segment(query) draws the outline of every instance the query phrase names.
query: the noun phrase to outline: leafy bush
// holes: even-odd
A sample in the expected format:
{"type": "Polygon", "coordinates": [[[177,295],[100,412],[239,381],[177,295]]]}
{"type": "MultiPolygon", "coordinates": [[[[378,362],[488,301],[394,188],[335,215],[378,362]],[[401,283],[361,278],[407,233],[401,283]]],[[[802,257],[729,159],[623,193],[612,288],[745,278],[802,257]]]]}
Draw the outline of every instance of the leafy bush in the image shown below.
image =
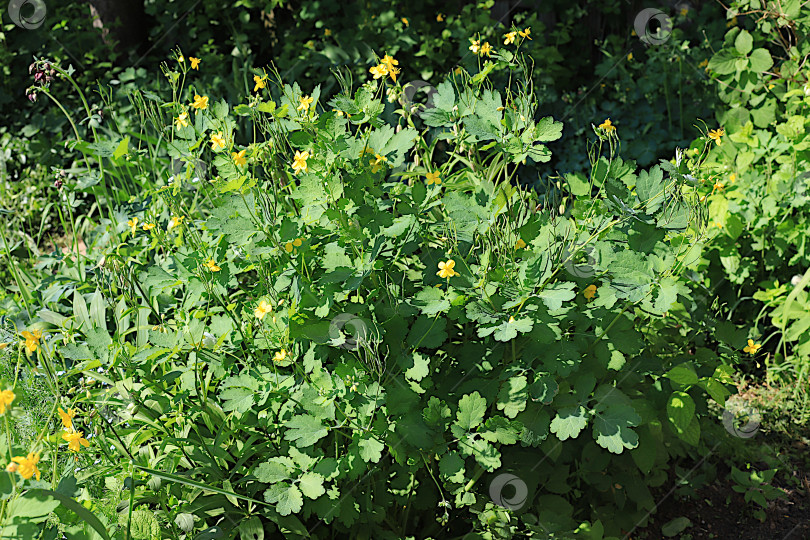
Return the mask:
{"type": "MultiPolygon", "coordinates": [[[[560,137],[562,125],[549,117],[537,119],[522,60],[505,47],[474,76],[464,71],[440,84],[432,108],[393,108],[403,89],[395,69],[408,70],[387,54],[371,72],[381,78],[343,91],[325,103],[318,86],[309,93],[256,72],[254,94],[234,107],[196,85],[189,57],[164,69],[174,99],[167,101],[145,93],[132,96],[145,123],[136,148],[125,135],[78,145],[100,165],[100,182],[131,171],[174,171],[112,214],[87,236],[88,253],[50,261],[60,279],[31,291],[45,311],[15,313],[17,328],[41,329],[57,347],[39,347],[29,358],[85,377],[85,387],[63,395],[51,367],[57,403],[95,410],[92,431],[112,476],[134,475],[118,519],[134,538],[151,538],[160,527],[175,536],[210,530],[323,536],[329,531],[385,537],[462,535],[471,530],[492,537],[540,535],[616,536],[643,523],[655,505],[649,488],[665,483],[669,461],[703,446],[701,436],[714,423],[707,399],[725,402],[731,369],[684,324],[711,324],[682,275],[692,265],[704,221],[685,159],[640,171],[616,155],[617,133],[608,121],[596,128],[590,173],[565,176],[568,203],[548,209],[536,194],[511,183],[521,167],[551,159],[545,144],[560,137]],[[493,88],[486,74],[509,69],[515,82],[509,88],[493,88]]],[[[112,498],[122,485],[107,482],[112,498]]]]}

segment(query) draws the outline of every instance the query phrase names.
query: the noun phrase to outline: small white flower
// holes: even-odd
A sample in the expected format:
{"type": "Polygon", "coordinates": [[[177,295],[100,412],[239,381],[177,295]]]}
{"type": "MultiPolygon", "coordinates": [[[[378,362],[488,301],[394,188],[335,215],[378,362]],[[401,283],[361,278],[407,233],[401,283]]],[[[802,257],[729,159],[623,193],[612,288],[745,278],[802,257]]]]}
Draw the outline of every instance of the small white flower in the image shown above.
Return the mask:
{"type": "Polygon", "coordinates": [[[791,285],[795,287],[798,286],[798,285],[802,279],[802,277],[804,276],[796,274],[798,275],[794,275],[791,280],[791,285]]]}

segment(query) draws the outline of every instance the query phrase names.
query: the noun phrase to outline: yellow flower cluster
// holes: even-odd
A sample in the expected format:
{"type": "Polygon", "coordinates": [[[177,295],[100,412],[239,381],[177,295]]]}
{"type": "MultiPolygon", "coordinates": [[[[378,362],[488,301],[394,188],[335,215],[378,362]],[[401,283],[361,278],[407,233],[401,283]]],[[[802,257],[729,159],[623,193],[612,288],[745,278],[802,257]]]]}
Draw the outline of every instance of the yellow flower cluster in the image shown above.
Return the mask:
{"type": "Polygon", "coordinates": [[[25,338],[25,347],[28,354],[33,354],[38,349],[41,337],[42,337],[42,331],[37,329],[33,329],[35,330],[21,332],[22,337],[25,338]]]}
{"type": "Polygon", "coordinates": [[[399,66],[399,62],[389,55],[387,53],[380,61],[380,63],[376,66],[371,67],[369,70],[375,80],[389,76],[391,77],[392,81],[396,82],[396,76],[400,73],[400,69],[395,66],[399,66]]]}
{"type": "Polygon", "coordinates": [[[612,123],[610,119],[608,117],[603,123],[599,125],[599,128],[603,130],[605,133],[610,134],[614,132],[615,132],[616,128],[612,123]]]}
{"type": "Polygon", "coordinates": [[[297,238],[291,242],[287,242],[285,245],[285,249],[288,253],[292,253],[294,247],[299,247],[303,244],[301,238],[297,238]]]}
{"type": "Polygon", "coordinates": [[[503,44],[507,45],[515,43],[518,35],[523,38],[531,40],[532,39],[530,36],[531,29],[532,28],[528,27],[523,30],[519,31],[512,31],[504,34],[504,40],[503,44]]]}
{"type": "Polygon", "coordinates": [[[69,409],[65,412],[60,406],[58,413],[61,419],[65,433],[62,434],[62,439],[68,442],[68,447],[70,451],[79,452],[81,446],[89,447],[89,441],[83,437],[83,431],[77,431],[73,424],[73,419],[76,415],[75,409],[69,409]]]}
{"type": "Polygon", "coordinates": [[[471,46],[470,44],[469,50],[475,54],[483,57],[485,55],[490,56],[493,49],[488,42],[480,43],[480,40],[474,40],[470,37],[471,46]]]}

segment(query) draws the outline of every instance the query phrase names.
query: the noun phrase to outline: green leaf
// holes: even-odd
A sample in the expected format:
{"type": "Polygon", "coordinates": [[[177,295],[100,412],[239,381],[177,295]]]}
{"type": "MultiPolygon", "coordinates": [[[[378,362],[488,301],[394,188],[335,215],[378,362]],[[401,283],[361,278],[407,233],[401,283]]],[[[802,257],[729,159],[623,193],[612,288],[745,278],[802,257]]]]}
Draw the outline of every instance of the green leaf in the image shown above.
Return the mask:
{"type": "Polygon", "coordinates": [[[534,138],[536,141],[543,142],[548,142],[560,139],[562,135],[563,123],[561,122],[557,122],[550,116],[541,119],[535,127],[534,138]]]}
{"type": "Polygon", "coordinates": [[[773,65],[773,60],[768,50],[763,48],[758,48],[753,51],[750,56],[750,67],[754,72],[761,73],[770,69],[773,65]]]}
{"type": "Polygon", "coordinates": [[[521,375],[509,378],[501,387],[496,404],[497,408],[503,411],[508,418],[513,418],[519,413],[525,409],[528,396],[527,387],[527,378],[521,375]]]}
{"type": "Polygon", "coordinates": [[[291,463],[285,464],[283,460],[290,461],[288,457],[271,458],[269,461],[259,464],[256,468],[253,473],[256,478],[259,482],[267,483],[271,484],[290,479],[290,467],[291,463]]]}
{"type": "Polygon", "coordinates": [[[753,46],[753,39],[750,33],[746,30],[742,30],[737,36],[735,40],[735,47],[741,55],[746,55],[752,50],[753,46]]]}
{"type": "MultiPolygon", "coordinates": [[[[77,515],[83,521],[95,530],[104,540],[109,540],[109,536],[106,529],[100,520],[90,511],[74,499],[62,493],[55,491],[44,489],[31,489],[25,493],[25,495],[17,500],[24,501],[25,508],[31,508],[39,503],[31,500],[41,501],[46,505],[40,509],[48,508],[54,504],[51,500],[57,501],[57,506],[60,504],[77,515]]],[[[15,515],[15,514],[9,511],[9,515],[15,515]]]]}
{"type": "Polygon", "coordinates": [[[670,396],[667,405],[667,409],[668,417],[679,433],[685,431],[695,417],[695,404],[691,396],[683,392],[677,391],[670,396]]]}
{"type": "Polygon", "coordinates": [[[585,407],[579,406],[567,407],[560,409],[550,425],[550,430],[558,437],[560,441],[564,441],[570,438],[576,438],[582,429],[584,429],[587,423],[585,407]]]}
{"type": "Polygon", "coordinates": [[[544,404],[550,404],[560,388],[559,387],[554,377],[549,374],[539,374],[535,374],[535,380],[528,390],[532,400],[541,402],[544,404]]]}
{"type": "Polygon", "coordinates": [[[439,462],[439,470],[440,474],[446,481],[460,484],[465,482],[465,461],[459,456],[457,452],[449,451],[444,454],[439,462]]]}
{"type": "Polygon", "coordinates": [[[362,439],[359,443],[360,453],[361,458],[366,462],[378,463],[382,456],[382,451],[384,448],[384,444],[373,438],[366,439],[362,439]]]}
{"type": "Polygon", "coordinates": [[[642,170],[639,174],[635,189],[640,202],[645,206],[647,213],[654,214],[660,208],[665,196],[665,192],[666,184],[663,179],[663,172],[659,166],[654,166],[649,172],[642,170]]]}
{"type": "Polygon", "coordinates": [[[630,428],[639,425],[641,419],[631,405],[612,403],[597,412],[593,429],[594,438],[598,444],[612,453],[619,454],[625,449],[632,449],[638,447],[638,435],[630,428]]]}
{"type": "Polygon", "coordinates": [[[300,477],[298,486],[303,495],[311,499],[315,499],[323,495],[326,491],[323,485],[324,479],[320,474],[313,472],[306,472],[300,477]]]}
{"type": "Polygon", "coordinates": [[[128,154],[129,150],[129,143],[130,139],[129,136],[125,136],[122,140],[118,145],[113,154],[113,158],[117,159],[124,155],[128,154]]]}
{"type": "Polygon", "coordinates": [[[697,384],[699,380],[697,374],[691,366],[685,364],[681,364],[673,368],[665,374],[666,377],[679,384],[687,386],[690,385],[697,384]]]}
{"type": "Polygon", "coordinates": [[[304,448],[312,445],[328,434],[328,429],[322,425],[321,420],[310,415],[297,415],[290,420],[285,424],[286,430],[284,437],[287,440],[295,443],[300,448],[304,448]]]}
{"type": "Polygon", "coordinates": [[[285,482],[281,482],[274,485],[264,492],[265,499],[268,503],[275,504],[276,511],[283,516],[299,512],[303,506],[303,498],[301,492],[297,486],[289,484],[285,482]]]}
{"type": "Polygon", "coordinates": [[[457,413],[457,417],[455,424],[464,430],[470,431],[482,423],[487,407],[486,399],[480,396],[477,391],[463,396],[459,402],[459,407],[457,413]]]}
{"type": "Polygon", "coordinates": [[[563,303],[574,299],[576,294],[573,290],[576,284],[572,282],[558,282],[546,287],[546,288],[538,294],[550,311],[551,311],[561,308],[563,303]]]}
{"type": "Polygon", "coordinates": [[[735,63],[737,58],[733,53],[726,49],[722,49],[710,59],[708,66],[710,70],[720,75],[727,75],[735,72],[736,70],[735,63]]]}
{"type": "Polygon", "coordinates": [[[242,519],[238,529],[240,540],[264,540],[264,529],[260,518],[254,515],[247,519],[242,519]]]}
{"type": "Polygon", "coordinates": [[[442,318],[436,319],[428,317],[423,315],[418,318],[413,325],[407,339],[408,345],[415,348],[426,348],[430,349],[439,347],[443,344],[447,337],[447,333],[445,332],[446,320],[442,318]]]}

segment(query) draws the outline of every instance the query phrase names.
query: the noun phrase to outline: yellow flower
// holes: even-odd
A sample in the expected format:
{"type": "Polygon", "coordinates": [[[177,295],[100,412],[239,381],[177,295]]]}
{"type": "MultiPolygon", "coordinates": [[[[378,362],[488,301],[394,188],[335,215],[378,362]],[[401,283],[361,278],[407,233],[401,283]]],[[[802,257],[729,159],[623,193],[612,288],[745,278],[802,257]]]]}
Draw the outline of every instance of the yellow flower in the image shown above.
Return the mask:
{"type": "Polygon", "coordinates": [[[76,414],[75,410],[69,408],[67,412],[60,407],[58,410],[58,413],[61,419],[63,425],[66,430],[70,430],[73,429],[73,425],[72,420],[76,414]]]}
{"type": "Polygon", "coordinates": [[[208,97],[206,96],[195,95],[194,101],[192,103],[192,107],[199,110],[206,109],[208,106],[208,97]]]}
{"type": "Polygon", "coordinates": [[[225,148],[226,142],[223,136],[222,132],[218,132],[211,135],[211,145],[213,150],[225,148]]]}
{"type": "Polygon", "coordinates": [[[702,68],[708,66],[709,60],[707,59],[705,59],[697,66],[702,68]]]}
{"type": "Polygon", "coordinates": [[[292,242],[287,242],[285,245],[285,250],[289,253],[291,253],[293,250],[293,246],[292,242]]]}
{"type": "Polygon", "coordinates": [[[184,63],[185,61],[185,59],[181,54],[178,58],[178,62],[180,63],[184,63]]]}
{"type": "Polygon", "coordinates": [[[680,10],[680,14],[681,16],[685,16],[688,14],[689,10],[689,9],[685,7],[680,10]]]}
{"type": "Polygon", "coordinates": [[[532,28],[528,27],[521,31],[518,32],[520,36],[531,40],[532,39],[530,36],[531,29],[532,28]]]}
{"type": "Polygon", "coordinates": [[[324,30],[324,34],[327,38],[328,37],[332,35],[332,31],[328,28],[325,28],[324,30]]]}
{"type": "Polygon", "coordinates": [[[454,270],[455,262],[454,260],[450,259],[445,262],[439,262],[438,265],[439,270],[437,273],[438,276],[442,278],[448,278],[453,277],[461,275],[454,270]]]}
{"type": "Polygon", "coordinates": [[[439,22],[443,22],[445,17],[444,16],[442,13],[438,13],[436,17],[436,21],[439,22]]]}
{"type": "Polygon", "coordinates": [[[245,151],[244,149],[237,153],[236,152],[232,152],[232,157],[237,166],[245,166],[247,162],[245,158],[246,149],[245,151]]]}
{"type": "MultiPolygon", "coordinates": [[[[399,62],[389,55],[387,54],[381,59],[380,64],[377,68],[381,66],[385,66],[385,71],[389,74],[394,82],[396,82],[396,76],[400,73],[400,69],[394,66],[399,65],[399,62]]],[[[375,74],[375,78],[379,78],[376,75],[382,71],[378,69],[377,73],[373,72],[371,73],[375,74]]]]}
{"type": "Polygon", "coordinates": [[[583,295],[586,299],[590,301],[594,298],[596,294],[597,288],[595,285],[591,284],[583,291],[583,295]]]}
{"type": "Polygon", "coordinates": [[[627,55],[627,60],[629,61],[633,59],[633,54],[632,52],[627,55]]]}
{"type": "Polygon", "coordinates": [[[262,300],[259,305],[254,311],[254,315],[261,320],[266,314],[272,310],[272,306],[266,301],[262,300]]]}
{"type": "Polygon", "coordinates": [[[303,96],[299,98],[300,105],[296,108],[300,111],[305,111],[309,109],[309,106],[313,103],[314,99],[308,96],[303,96]]]}
{"type": "Polygon", "coordinates": [[[133,217],[133,218],[127,221],[127,225],[131,227],[131,232],[134,236],[139,221],[139,217],[133,217]]]}
{"type": "Polygon", "coordinates": [[[527,245],[523,239],[521,238],[519,238],[516,243],[514,247],[515,250],[525,248],[527,245]]]}
{"type": "Polygon", "coordinates": [[[369,72],[373,75],[374,80],[384,77],[388,74],[388,70],[385,64],[380,64],[369,68],[369,72]]]}
{"type": "Polygon", "coordinates": [[[183,222],[184,218],[183,216],[173,216],[170,220],[168,224],[168,230],[170,230],[175,227],[179,225],[183,222]]]}
{"type": "Polygon", "coordinates": [[[12,390],[4,390],[0,392],[0,414],[5,414],[7,406],[8,408],[16,397],[12,390]]]}
{"type": "Polygon", "coordinates": [[[470,38],[471,44],[470,48],[468,49],[474,53],[474,54],[478,54],[478,53],[480,49],[480,41],[478,40],[474,40],[470,38]]]}
{"type": "Polygon", "coordinates": [[[743,349],[745,353],[756,354],[758,350],[762,347],[762,345],[754,342],[752,339],[748,339],[747,342],[747,346],[743,349]]]}
{"type": "Polygon", "coordinates": [[[732,173],[729,177],[730,182],[734,183],[736,180],[736,174],[734,173],[732,173]]]}
{"type": "Polygon", "coordinates": [[[409,26],[409,22],[407,18],[403,17],[402,16],[401,20],[405,25],[406,27],[409,26]]]}
{"type": "Polygon", "coordinates": [[[188,113],[184,111],[179,116],[175,118],[175,121],[176,129],[181,129],[182,127],[186,127],[189,125],[188,120],[188,113]]]}
{"type": "Polygon", "coordinates": [[[301,152],[297,151],[295,152],[294,161],[292,167],[295,172],[295,174],[299,174],[301,172],[306,172],[308,167],[307,160],[310,156],[308,151],[301,152]]]}
{"type": "Polygon", "coordinates": [[[266,86],[266,76],[261,77],[257,75],[254,75],[253,79],[255,83],[254,89],[254,93],[261,89],[264,89],[266,86]]]}
{"type": "Polygon", "coordinates": [[[715,141],[718,146],[721,144],[721,137],[725,135],[723,127],[718,129],[709,131],[708,136],[711,139],[715,141]]]}
{"type": "Polygon", "coordinates": [[[513,31],[506,34],[504,34],[504,45],[508,45],[514,43],[517,36],[517,31],[513,31]]]}
{"type": "Polygon", "coordinates": [[[300,238],[296,238],[292,243],[294,247],[299,247],[302,245],[302,241],[300,238]]]}
{"type": "Polygon", "coordinates": [[[284,361],[287,356],[287,353],[285,349],[281,349],[281,350],[276,352],[273,358],[274,362],[280,362],[284,361]]]}
{"type": "Polygon", "coordinates": [[[608,117],[603,123],[599,125],[599,128],[604,130],[607,133],[611,133],[615,131],[617,129],[613,125],[610,119],[608,117]]]}
{"type": "Polygon", "coordinates": [[[198,58],[193,57],[189,57],[192,69],[199,70],[200,59],[198,58]]]}
{"type": "Polygon", "coordinates": [[[440,185],[442,181],[440,177],[440,173],[437,171],[433,171],[435,172],[430,172],[426,174],[427,182],[426,180],[427,185],[435,184],[436,185],[440,185]]]}
{"type": "Polygon", "coordinates": [[[394,68],[394,67],[399,65],[399,62],[389,55],[387,54],[381,59],[380,63],[386,66],[389,70],[394,68]]]}
{"type": "Polygon", "coordinates": [[[206,267],[212,272],[217,272],[221,270],[221,267],[218,266],[214,260],[215,259],[209,259],[205,264],[206,267]]]}
{"type": "Polygon", "coordinates": [[[723,190],[725,186],[724,185],[723,183],[718,181],[714,185],[713,191],[719,191],[723,190]]]}
{"type": "Polygon", "coordinates": [[[68,442],[68,449],[74,452],[79,452],[81,446],[89,447],[89,441],[83,437],[83,432],[81,431],[70,433],[63,433],[62,438],[68,442]]]}
{"type": "Polygon", "coordinates": [[[485,42],[480,48],[480,55],[482,56],[487,55],[485,56],[490,56],[491,53],[493,49],[492,49],[491,45],[487,42],[485,42]]]}
{"type": "Polygon", "coordinates": [[[147,231],[153,229],[155,226],[155,224],[151,223],[144,223],[142,226],[142,230],[147,231]]]}
{"type": "Polygon", "coordinates": [[[31,452],[25,457],[18,456],[12,458],[12,462],[18,466],[13,467],[13,472],[19,472],[24,479],[29,479],[35,475],[37,480],[40,480],[41,474],[37,466],[37,464],[40,458],[40,454],[31,452]]]}
{"type": "Polygon", "coordinates": [[[39,346],[39,342],[42,336],[42,332],[39,330],[34,330],[32,331],[24,331],[20,334],[25,338],[25,347],[28,353],[31,354],[35,352],[39,346]]]}
{"type": "Polygon", "coordinates": [[[0,343],[0,350],[4,350],[8,345],[8,343],[3,342],[5,343],[0,343]]]}
{"type": "Polygon", "coordinates": [[[382,163],[388,161],[386,157],[375,153],[375,160],[372,164],[372,167],[371,172],[373,173],[377,173],[382,167],[382,163]]]}

